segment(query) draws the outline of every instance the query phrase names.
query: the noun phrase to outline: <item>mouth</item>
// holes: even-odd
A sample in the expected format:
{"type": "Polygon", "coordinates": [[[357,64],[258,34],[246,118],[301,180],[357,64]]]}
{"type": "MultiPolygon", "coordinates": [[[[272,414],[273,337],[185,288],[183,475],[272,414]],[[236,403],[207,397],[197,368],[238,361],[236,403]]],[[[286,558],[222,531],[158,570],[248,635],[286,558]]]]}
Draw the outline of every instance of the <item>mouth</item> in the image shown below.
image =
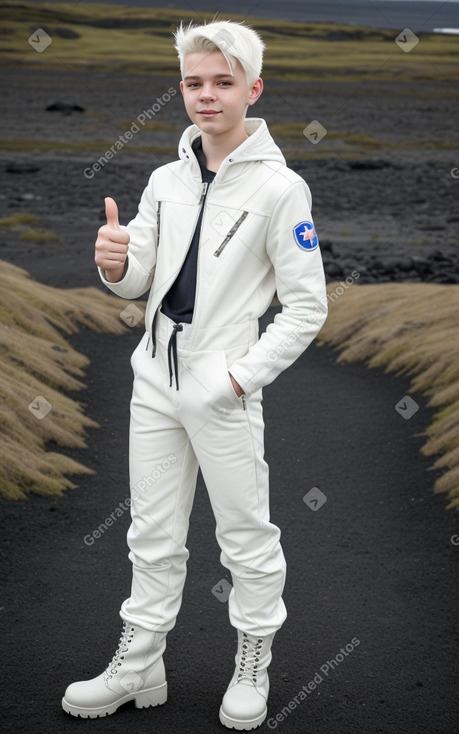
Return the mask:
{"type": "Polygon", "coordinates": [[[198,111],[198,114],[202,115],[205,118],[211,118],[221,113],[219,111],[211,110],[201,110],[203,111],[198,111]]]}

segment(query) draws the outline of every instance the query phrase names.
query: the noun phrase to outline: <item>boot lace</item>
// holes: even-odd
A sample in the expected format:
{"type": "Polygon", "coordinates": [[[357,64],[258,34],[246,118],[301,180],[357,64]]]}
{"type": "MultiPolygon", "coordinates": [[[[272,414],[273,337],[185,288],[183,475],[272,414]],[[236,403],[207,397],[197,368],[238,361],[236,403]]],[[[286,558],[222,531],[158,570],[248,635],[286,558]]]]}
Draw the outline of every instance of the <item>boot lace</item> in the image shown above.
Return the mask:
{"type": "Polygon", "coordinates": [[[258,670],[263,641],[263,638],[252,638],[247,635],[247,633],[243,632],[243,637],[237,677],[237,682],[240,682],[244,678],[251,680],[255,685],[257,681],[258,670]]]}
{"type": "Polygon", "coordinates": [[[118,673],[118,669],[122,664],[124,660],[124,655],[128,651],[134,637],[134,627],[128,624],[124,621],[119,643],[117,650],[114,655],[105,672],[107,678],[110,679],[118,673]]]}

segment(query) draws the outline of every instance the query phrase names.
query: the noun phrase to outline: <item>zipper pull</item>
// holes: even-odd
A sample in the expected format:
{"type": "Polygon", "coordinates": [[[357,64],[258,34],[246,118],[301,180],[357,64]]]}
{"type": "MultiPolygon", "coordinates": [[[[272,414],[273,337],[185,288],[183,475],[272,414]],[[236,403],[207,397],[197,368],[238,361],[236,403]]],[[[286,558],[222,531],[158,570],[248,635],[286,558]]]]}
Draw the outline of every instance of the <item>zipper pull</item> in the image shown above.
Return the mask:
{"type": "Polygon", "coordinates": [[[245,395],[242,395],[241,397],[242,401],[243,409],[246,410],[246,399],[245,395]]]}
{"type": "Polygon", "coordinates": [[[203,205],[202,204],[206,195],[209,184],[208,182],[204,182],[203,185],[202,193],[199,205],[203,205]]]}

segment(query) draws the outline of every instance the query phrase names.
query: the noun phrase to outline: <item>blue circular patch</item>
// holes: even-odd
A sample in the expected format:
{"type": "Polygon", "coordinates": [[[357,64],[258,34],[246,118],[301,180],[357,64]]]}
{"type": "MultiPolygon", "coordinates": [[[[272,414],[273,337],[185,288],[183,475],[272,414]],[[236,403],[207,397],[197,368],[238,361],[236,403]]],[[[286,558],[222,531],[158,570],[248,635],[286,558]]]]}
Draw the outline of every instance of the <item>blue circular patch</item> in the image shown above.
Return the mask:
{"type": "Polygon", "coordinates": [[[309,221],[303,221],[294,227],[293,231],[296,244],[304,251],[314,251],[319,245],[319,240],[313,223],[309,221]]]}

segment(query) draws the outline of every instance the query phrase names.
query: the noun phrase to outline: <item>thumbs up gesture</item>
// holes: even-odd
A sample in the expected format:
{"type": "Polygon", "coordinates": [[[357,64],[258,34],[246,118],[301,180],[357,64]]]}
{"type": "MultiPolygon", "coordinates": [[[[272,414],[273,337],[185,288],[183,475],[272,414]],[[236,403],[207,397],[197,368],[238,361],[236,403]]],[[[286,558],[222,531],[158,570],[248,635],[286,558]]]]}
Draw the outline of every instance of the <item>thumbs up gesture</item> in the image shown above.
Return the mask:
{"type": "Polygon", "coordinates": [[[97,239],[95,245],[95,264],[105,272],[105,278],[111,282],[117,282],[122,279],[124,272],[130,238],[127,232],[120,228],[118,214],[118,208],[116,203],[112,198],[106,197],[105,204],[107,223],[99,229],[97,239]]]}

